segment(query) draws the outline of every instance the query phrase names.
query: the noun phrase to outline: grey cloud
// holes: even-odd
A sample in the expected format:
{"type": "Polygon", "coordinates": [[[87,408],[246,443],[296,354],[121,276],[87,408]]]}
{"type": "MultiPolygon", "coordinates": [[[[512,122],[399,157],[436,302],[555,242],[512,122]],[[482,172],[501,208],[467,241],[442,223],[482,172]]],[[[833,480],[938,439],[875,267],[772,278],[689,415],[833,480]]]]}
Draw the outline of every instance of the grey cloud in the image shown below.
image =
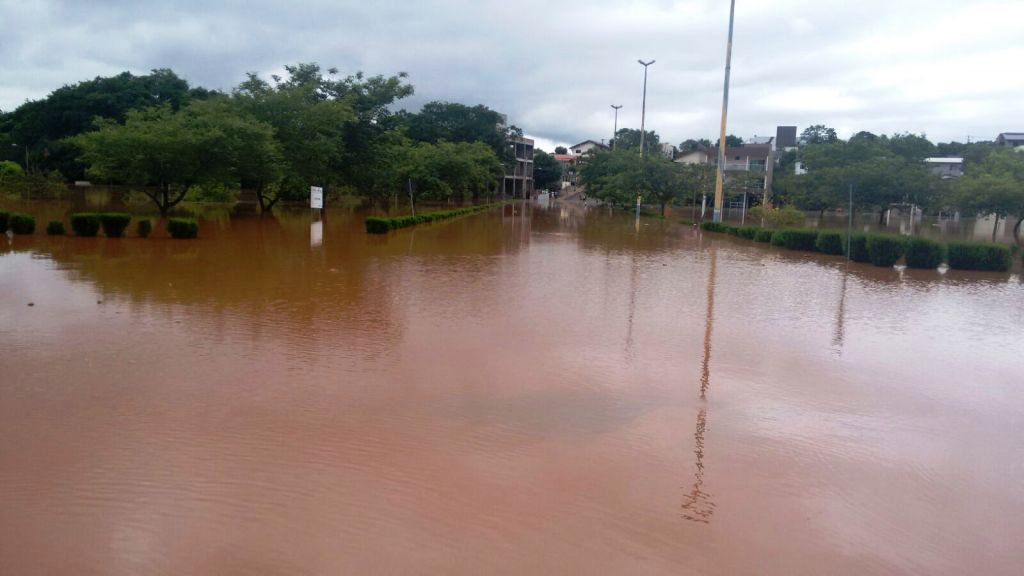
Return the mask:
{"type": "MultiPolygon", "coordinates": [[[[624,105],[619,126],[639,127],[642,72],[636,58],[657,58],[650,70],[647,125],[673,144],[690,137],[714,137],[718,127],[728,6],[726,0],[542,2],[537,0],[510,2],[443,0],[357,2],[314,0],[304,2],[118,1],[85,2],[0,0],[0,58],[5,72],[0,91],[0,108],[11,109],[27,98],[39,98],[62,84],[128,69],[136,73],[159,67],[172,68],[195,84],[230,90],[248,70],[269,73],[296,61],[316,61],[347,73],[362,70],[372,74],[408,71],[418,93],[404,105],[410,109],[432,99],[482,103],[505,113],[528,133],[557,143],[610,137],[612,129],[612,103],[624,105]]],[[[738,0],[729,131],[743,136],[772,134],[777,124],[829,123],[847,135],[855,130],[927,132],[933,139],[993,138],[998,131],[1021,129],[1023,78],[1007,72],[1024,56],[1024,45],[1004,42],[1024,18],[1024,6],[1013,0],[995,2],[909,1],[738,0]]]]}

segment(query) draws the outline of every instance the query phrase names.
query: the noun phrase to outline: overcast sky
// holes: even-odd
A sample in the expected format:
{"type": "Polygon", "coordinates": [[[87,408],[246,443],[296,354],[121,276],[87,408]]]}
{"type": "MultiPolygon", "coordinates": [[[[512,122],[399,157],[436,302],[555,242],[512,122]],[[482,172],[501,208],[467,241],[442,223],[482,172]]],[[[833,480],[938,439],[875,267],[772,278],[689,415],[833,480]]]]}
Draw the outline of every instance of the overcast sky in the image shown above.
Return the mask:
{"type": "MultiPolygon", "coordinates": [[[[613,114],[610,104],[621,104],[619,127],[639,127],[643,71],[636,59],[656,59],[648,79],[647,126],[673,145],[692,137],[718,137],[729,0],[656,1],[420,0],[289,0],[184,0],[163,2],[142,0],[0,0],[0,109],[11,110],[27,99],[40,98],[63,84],[126,70],[136,73],[167,66],[195,84],[229,91],[249,71],[272,74],[290,62],[313,61],[348,73],[362,70],[370,74],[408,72],[417,94],[404,104],[411,110],[431,99],[483,104],[508,114],[511,121],[539,140],[541,147],[611,137],[613,114]]],[[[870,0],[737,0],[729,132],[745,137],[774,134],[776,125],[829,124],[845,138],[857,130],[925,132],[934,141],[992,139],[1001,131],[1024,131],[1024,1],[870,0]]]]}

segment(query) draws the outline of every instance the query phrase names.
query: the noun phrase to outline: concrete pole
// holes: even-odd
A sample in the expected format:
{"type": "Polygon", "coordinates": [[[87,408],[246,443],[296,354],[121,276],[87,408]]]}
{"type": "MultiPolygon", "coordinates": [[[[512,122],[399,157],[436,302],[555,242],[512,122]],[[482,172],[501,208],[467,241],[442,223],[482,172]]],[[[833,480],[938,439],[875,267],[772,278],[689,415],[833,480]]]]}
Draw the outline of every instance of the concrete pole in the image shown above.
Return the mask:
{"type": "Polygon", "coordinates": [[[732,49],[734,22],[735,0],[730,1],[730,12],[725,73],[720,131],[719,159],[717,175],[713,221],[721,223],[722,217],[724,172],[726,145],[726,132],[728,109],[732,49]]]}
{"type": "Polygon", "coordinates": [[[624,105],[610,105],[615,110],[613,135],[612,144],[612,148],[614,151],[616,147],[617,135],[617,116],[618,112],[624,105]]]}

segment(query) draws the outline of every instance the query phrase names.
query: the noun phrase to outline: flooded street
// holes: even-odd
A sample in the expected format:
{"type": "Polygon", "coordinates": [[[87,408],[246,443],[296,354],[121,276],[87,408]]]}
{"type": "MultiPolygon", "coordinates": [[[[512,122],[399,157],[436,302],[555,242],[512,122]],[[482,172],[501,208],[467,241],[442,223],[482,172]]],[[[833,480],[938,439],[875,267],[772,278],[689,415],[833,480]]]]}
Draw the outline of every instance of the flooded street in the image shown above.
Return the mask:
{"type": "Polygon", "coordinates": [[[789,252],[676,224],[566,206],[516,206],[376,237],[363,233],[361,213],[330,211],[317,232],[306,210],[267,218],[201,220],[199,240],[17,236],[0,251],[0,574],[161,575],[196,574],[1021,574],[1024,557],[1024,290],[1020,275],[882,269],[815,254],[789,252]]]}

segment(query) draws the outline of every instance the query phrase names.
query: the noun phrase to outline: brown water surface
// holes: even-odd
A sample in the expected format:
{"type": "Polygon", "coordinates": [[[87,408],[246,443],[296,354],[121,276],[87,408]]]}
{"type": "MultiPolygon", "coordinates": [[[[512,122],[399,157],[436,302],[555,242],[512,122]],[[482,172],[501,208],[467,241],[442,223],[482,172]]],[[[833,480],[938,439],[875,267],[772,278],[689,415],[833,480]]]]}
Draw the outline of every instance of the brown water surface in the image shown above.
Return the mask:
{"type": "Polygon", "coordinates": [[[0,574],[106,574],[1020,574],[1024,558],[1024,289],[1019,275],[918,272],[847,264],[839,258],[791,253],[674,224],[623,217],[567,205],[517,206],[379,237],[364,235],[358,213],[329,211],[317,246],[306,211],[270,218],[202,220],[199,240],[17,237],[0,247],[0,574]]]}

